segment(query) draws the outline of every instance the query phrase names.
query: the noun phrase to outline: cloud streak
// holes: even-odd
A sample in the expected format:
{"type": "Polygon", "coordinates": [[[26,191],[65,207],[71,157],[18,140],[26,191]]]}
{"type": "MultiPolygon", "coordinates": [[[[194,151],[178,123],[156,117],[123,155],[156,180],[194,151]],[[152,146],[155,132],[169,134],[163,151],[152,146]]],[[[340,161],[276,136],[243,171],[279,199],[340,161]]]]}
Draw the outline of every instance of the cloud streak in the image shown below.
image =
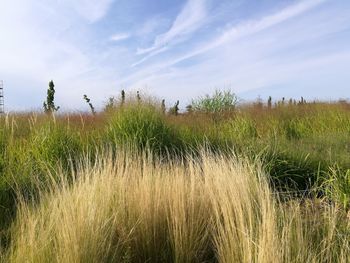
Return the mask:
{"type": "MultiPolygon", "coordinates": [[[[247,21],[231,27],[227,29],[218,36],[210,41],[200,44],[184,54],[174,57],[171,59],[154,64],[148,65],[145,69],[143,68],[132,76],[126,78],[127,82],[132,79],[138,79],[138,83],[142,75],[147,75],[154,74],[164,69],[169,68],[177,64],[192,58],[206,53],[221,46],[227,44],[225,43],[236,41],[249,36],[253,35],[277,25],[304,13],[328,0],[306,0],[286,7],[278,12],[268,15],[260,19],[247,21]]],[[[169,48],[162,48],[165,50],[155,51],[132,65],[132,67],[139,65],[146,61],[150,57],[158,54],[168,49],[169,48]]]]}
{"type": "Polygon", "coordinates": [[[191,58],[198,55],[202,54],[220,46],[228,42],[237,40],[251,35],[270,28],[288,20],[292,18],[302,14],[328,0],[307,0],[285,8],[274,14],[266,16],[259,20],[248,21],[232,27],[224,31],[220,36],[206,44],[200,46],[195,48],[194,50],[167,63],[166,66],[171,66],[183,61],[191,58]]]}
{"type": "Polygon", "coordinates": [[[110,40],[116,42],[128,39],[129,37],[130,39],[130,34],[124,33],[118,33],[120,34],[115,34],[110,37],[110,40]]]}
{"type": "Polygon", "coordinates": [[[100,0],[96,1],[92,0],[65,0],[65,5],[73,7],[79,15],[88,21],[92,23],[96,22],[101,19],[105,16],[114,0],[100,0]]]}
{"type": "Polygon", "coordinates": [[[147,56],[136,63],[134,65],[140,64],[147,60],[151,57],[163,52],[167,50],[167,46],[173,45],[183,41],[190,35],[196,31],[204,24],[207,13],[206,6],[206,0],[188,0],[188,1],[183,8],[176,18],[171,27],[168,31],[164,33],[157,36],[156,37],[152,46],[147,48],[141,49],[143,48],[137,50],[137,54],[140,55],[148,54],[147,56]]]}

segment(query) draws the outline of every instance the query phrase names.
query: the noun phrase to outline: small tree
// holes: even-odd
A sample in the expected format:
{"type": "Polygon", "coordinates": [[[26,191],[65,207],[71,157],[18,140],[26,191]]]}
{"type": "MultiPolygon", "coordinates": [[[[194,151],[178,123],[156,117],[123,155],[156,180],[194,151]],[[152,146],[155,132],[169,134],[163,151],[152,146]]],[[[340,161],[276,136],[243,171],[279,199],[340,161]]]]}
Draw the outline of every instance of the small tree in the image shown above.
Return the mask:
{"type": "Polygon", "coordinates": [[[55,91],[54,86],[55,88],[54,82],[51,80],[49,83],[49,87],[47,91],[47,98],[45,102],[44,101],[43,106],[45,113],[52,113],[59,110],[60,107],[58,106],[56,107],[54,103],[54,97],[55,91]]]}
{"type": "Polygon", "coordinates": [[[84,95],[83,98],[88,104],[90,108],[92,114],[95,115],[96,113],[95,109],[90,101],[90,99],[86,96],[88,95],[84,95]]]}
{"type": "Polygon", "coordinates": [[[270,95],[267,102],[268,109],[271,109],[272,107],[272,98],[270,95]]]}
{"type": "Polygon", "coordinates": [[[121,105],[122,107],[125,103],[125,92],[123,89],[121,92],[121,105]]]}
{"type": "Polygon", "coordinates": [[[141,102],[141,98],[140,93],[141,92],[137,91],[137,102],[140,103],[141,102]]]}
{"type": "Polygon", "coordinates": [[[161,103],[161,110],[164,115],[166,113],[166,109],[165,100],[164,98],[161,103]]]}
{"type": "Polygon", "coordinates": [[[307,104],[306,103],[306,101],[302,96],[301,99],[298,104],[301,105],[307,104]]]}
{"type": "Polygon", "coordinates": [[[190,104],[186,106],[186,110],[188,114],[189,112],[191,114],[193,111],[192,105],[190,104]]]}
{"type": "Polygon", "coordinates": [[[114,110],[116,106],[117,100],[114,96],[110,96],[107,101],[104,107],[104,111],[106,112],[110,112],[114,110]]]}
{"type": "Polygon", "coordinates": [[[255,103],[254,102],[254,106],[258,109],[262,109],[263,107],[263,102],[260,96],[261,95],[259,95],[255,103]]]}
{"type": "Polygon", "coordinates": [[[179,99],[171,109],[170,107],[169,113],[176,116],[178,115],[179,107],[178,108],[179,104],[179,99]]]}

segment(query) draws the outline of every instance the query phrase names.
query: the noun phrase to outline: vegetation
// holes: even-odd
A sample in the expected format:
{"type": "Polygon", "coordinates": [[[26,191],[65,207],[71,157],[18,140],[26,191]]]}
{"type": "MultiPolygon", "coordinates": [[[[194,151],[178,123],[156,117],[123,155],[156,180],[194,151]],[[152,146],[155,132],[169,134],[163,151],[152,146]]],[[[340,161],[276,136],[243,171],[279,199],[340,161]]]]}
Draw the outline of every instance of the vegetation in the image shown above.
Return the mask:
{"type": "MultiPolygon", "coordinates": [[[[122,93],[120,99],[111,97],[103,112],[94,114],[62,114],[19,113],[0,117],[0,257],[5,262],[260,262],[346,262],[350,256],[350,227],[349,223],[350,195],[350,104],[345,101],[330,103],[283,100],[240,104],[233,92],[217,92],[213,95],[194,100],[186,112],[166,110],[165,102],[137,94],[133,96],[122,93]]],[[[57,109],[52,100],[53,109],[57,109]]]]}
{"type": "Polygon", "coordinates": [[[165,164],[160,160],[151,159],[145,156],[127,153],[117,156],[116,160],[102,157],[94,167],[84,166],[67,181],[66,175],[62,175],[59,183],[53,182],[49,187],[48,193],[42,193],[40,205],[33,207],[24,202],[20,204],[18,216],[13,228],[13,237],[10,248],[6,256],[9,262],[179,262],[277,262],[347,262],[350,255],[349,246],[348,223],[343,212],[337,208],[319,200],[311,200],[303,205],[293,201],[284,203],[274,199],[265,176],[257,164],[253,165],[238,160],[233,156],[213,156],[209,153],[201,153],[200,162],[196,161],[187,164],[169,163],[165,164]]]}
{"type": "Polygon", "coordinates": [[[47,97],[46,102],[43,103],[43,106],[45,113],[52,113],[59,110],[60,107],[58,105],[56,108],[54,101],[55,90],[54,88],[55,86],[53,81],[51,80],[49,83],[49,87],[47,91],[47,97]]]}
{"type": "Polygon", "coordinates": [[[83,98],[89,106],[90,109],[92,114],[95,115],[96,113],[95,109],[92,103],[91,104],[91,100],[86,96],[88,95],[84,95],[83,98]]]}
{"type": "Polygon", "coordinates": [[[236,95],[230,91],[224,91],[216,90],[214,94],[212,96],[208,95],[204,96],[192,101],[192,109],[197,111],[209,113],[216,113],[224,111],[233,110],[234,110],[235,106],[237,105],[238,99],[236,95]]]}

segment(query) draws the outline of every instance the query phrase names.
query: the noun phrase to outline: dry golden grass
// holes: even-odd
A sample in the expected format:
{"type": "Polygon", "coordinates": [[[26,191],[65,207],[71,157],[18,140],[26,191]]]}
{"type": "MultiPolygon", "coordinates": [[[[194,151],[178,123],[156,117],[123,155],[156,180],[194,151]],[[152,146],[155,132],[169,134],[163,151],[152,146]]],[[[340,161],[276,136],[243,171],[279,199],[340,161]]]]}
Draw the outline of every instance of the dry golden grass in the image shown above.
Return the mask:
{"type": "Polygon", "coordinates": [[[343,214],[335,207],[322,203],[316,207],[313,202],[302,204],[296,201],[282,203],[270,189],[265,176],[257,164],[250,164],[233,156],[229,157],[215,156],[205,153],[194,160],[189,157],[186,164],[180,163],[165,164],[149,157],[126,153],[118,155],[115,160],[108,158],[100,158],[100,162],[93,167],[85,165],[69,180],[61,178],[63,182],[53,183],[49,191],[41,192],[41,203],[36,206],[21,202],[16,222],[13,227],[12,242],[8,252],[3,257],[6,262],[182,262],[238,262],[242,263],[301,262],[347,262],[350,257],[349,242],[349,226],[344,220],[343,214]]]}

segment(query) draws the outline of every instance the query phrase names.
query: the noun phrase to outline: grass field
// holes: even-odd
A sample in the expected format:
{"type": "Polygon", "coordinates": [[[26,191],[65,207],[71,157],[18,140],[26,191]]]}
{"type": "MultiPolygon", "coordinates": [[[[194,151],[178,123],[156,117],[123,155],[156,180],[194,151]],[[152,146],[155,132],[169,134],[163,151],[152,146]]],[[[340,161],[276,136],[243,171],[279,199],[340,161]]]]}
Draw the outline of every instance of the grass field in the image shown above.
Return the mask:
{"type": "Polygon", "coordinates": [[[347,102],[331,103],[277,103],[274,107],[256,103],[218,111],[201,111],[195,108],[185,113],[165,113],[156,99],[149,102],[129,102],[96,114],[46,114],[32,113],[3,115],[0,120],[0,215],[1,259],[5,262],[350,262],[350,230],[348,209],[350,205],[350,106],[347,102]]]}

